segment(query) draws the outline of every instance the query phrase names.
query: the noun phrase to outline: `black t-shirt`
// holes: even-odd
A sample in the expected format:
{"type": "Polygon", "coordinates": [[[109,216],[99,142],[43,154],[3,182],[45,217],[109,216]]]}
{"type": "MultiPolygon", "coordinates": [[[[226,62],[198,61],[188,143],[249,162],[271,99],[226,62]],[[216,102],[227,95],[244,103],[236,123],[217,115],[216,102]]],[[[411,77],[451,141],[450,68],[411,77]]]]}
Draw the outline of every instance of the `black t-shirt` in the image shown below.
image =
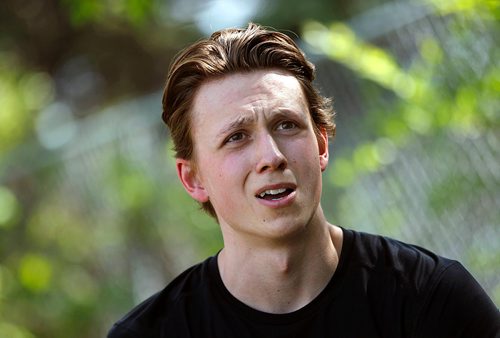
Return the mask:
{"type": "Polygon", "coordinates": [[[343,229],[344,235],[343,247],[336,272],[324,290],[311,302],[299,310],[285,314],[273,314],[261,312],[246,305],[231,295],[222,282],[217,263],[217,256],[212,257],[182,273],[163,290],[144,301],[113,326],[107,338],[212,337],[259,337],[361,337],[365,338],[378,337],[388,338],[393,337],[500,337],[500,314],[497,308],[470,274],[457,262],[440,257],[424,249],[384,237],[343,229]]]}

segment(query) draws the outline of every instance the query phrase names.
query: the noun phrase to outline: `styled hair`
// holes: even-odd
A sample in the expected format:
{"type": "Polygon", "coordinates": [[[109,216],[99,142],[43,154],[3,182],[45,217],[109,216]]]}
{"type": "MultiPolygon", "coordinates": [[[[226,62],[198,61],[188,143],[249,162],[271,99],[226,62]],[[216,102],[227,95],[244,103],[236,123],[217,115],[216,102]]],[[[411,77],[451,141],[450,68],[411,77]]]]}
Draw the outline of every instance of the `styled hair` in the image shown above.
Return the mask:
{"type": "MultiPolygon", "coordinates": [[[[197,91],[203,83],[229,74],[250,72],[265,69],[280,69],[288,72],[297,78],[306,97],[313,123],[314,130],[317,136],[324,129],[331,138],[335,133],[334,114],[330,99],[322,96],[312,84],[315,76],[315,66],[306,59],[304,54],[290,37],[283,33],[266,29],[251,22],[246,29],[225,29],[215,32],[207,39],[200,40],[180,52],[170,67],[162,100],[163,107],[162,118],[169,128],[174,145],[174,149],[177,158],[192,160],[194,147],[191,130],[191,110],[197,91]]],[[[204,202],[201,207],[211,215],[217,218],[215,211],[210,202],[204,202]]]]}

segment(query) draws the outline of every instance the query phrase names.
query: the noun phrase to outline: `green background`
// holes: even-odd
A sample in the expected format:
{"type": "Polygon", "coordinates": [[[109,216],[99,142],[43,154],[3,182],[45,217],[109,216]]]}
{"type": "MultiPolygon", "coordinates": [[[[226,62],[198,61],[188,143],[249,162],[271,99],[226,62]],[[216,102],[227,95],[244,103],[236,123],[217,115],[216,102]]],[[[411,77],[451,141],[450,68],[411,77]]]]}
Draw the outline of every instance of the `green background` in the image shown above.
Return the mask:
{"type": "Polygon", "coordinates": [[[329,220],[344,227],[387,235],[428,248],[439,254],[462,261],[498,305],[500,301],[500,163],[499,100],[500,86],[499,3],[493,0],[349,1],[217,1],[7,0],[0,3],[0,337],[104,337],[111,324],[134,305],[161,288],[179,272],[222,248],[218,226],[186,195],[176,177],[168,132],[161,122],[161,93],[169,63],[180,49],[215,29],[254,21],[290,33],[317,66],[317,85],[326,96],[333,96],[337,113],[337,136],[331,144],[331,162],[324,176],[323,205],[329,220]]]}

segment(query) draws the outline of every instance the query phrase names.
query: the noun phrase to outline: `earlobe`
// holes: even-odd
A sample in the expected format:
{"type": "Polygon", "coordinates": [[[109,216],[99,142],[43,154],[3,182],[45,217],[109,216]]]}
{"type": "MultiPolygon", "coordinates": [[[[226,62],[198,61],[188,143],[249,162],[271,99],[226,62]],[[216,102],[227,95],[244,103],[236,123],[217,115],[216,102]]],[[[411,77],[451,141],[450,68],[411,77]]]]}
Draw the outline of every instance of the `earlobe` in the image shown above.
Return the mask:
{"type": "Polygon", "coordinates": [[[328,135],[325,129],[323,127],[320,131],[320,135],[318,137],[319,157],[321,172],[325,171],[328,163],[329,158],[328,143],[328,135]]]}
{"type": "Polygon", "coordinates": [[[185,189],[191,197],[201,203],[208,202],[209,198],[208,194],[198,176],[191,160],[180,159],[176,159],[176,163],[177,173],[179,178],[185,189]]]}

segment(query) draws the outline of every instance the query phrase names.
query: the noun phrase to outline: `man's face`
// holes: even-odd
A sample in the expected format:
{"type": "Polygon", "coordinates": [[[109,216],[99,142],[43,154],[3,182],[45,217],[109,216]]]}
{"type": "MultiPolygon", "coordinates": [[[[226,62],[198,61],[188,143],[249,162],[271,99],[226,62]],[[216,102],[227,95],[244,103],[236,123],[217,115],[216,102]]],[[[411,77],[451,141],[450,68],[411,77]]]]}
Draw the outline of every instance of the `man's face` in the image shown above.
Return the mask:
{"type": "Polygon", "coordinates": [[[248,73],[238,73],[204,83],[199,89],[194,100],[192,112],[192,134],[194,145],[193,161],[179,159],[176,165],[182,182],[192,197],[202,203],[210,200],[216,212],[225,238],[231,234],[248,239],[273,240],[296,234],[310,223],[318,219],[318,209],[321,193],[321,173],[326,167],[328,161],[327,132],[322,133],[319,139],[315,135],[307,103],[298,80],[288,73],[276,70],[267,70],[248,73]]]}

